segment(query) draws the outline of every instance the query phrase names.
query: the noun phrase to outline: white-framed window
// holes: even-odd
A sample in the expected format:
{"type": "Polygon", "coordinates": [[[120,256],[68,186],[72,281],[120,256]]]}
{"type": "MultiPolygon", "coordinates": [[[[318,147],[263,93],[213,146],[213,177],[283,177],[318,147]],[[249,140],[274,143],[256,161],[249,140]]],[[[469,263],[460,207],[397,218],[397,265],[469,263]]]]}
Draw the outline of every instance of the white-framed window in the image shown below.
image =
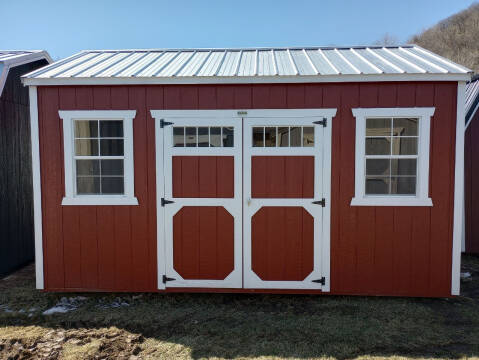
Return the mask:
{"type": "Polygon", "coordinates": [[[351,205],[362,206],[432,206],[432,201],[429,197],[429,155],[430,133],[430,120],[436,108],[430,107],[416,107],[412,108],[356,108],[351,110],[356,119],[355,197],[351,200],[351,205]]]}
{"type": "Polygon", "coordinates": [[[133,122],[136,110],[95,110],[75,111],[59,111],[59,115],[63,120],[64,148],[65,174],[65,196],[61,205],[138,205],[138,201],[134,195],[133,122]]]}

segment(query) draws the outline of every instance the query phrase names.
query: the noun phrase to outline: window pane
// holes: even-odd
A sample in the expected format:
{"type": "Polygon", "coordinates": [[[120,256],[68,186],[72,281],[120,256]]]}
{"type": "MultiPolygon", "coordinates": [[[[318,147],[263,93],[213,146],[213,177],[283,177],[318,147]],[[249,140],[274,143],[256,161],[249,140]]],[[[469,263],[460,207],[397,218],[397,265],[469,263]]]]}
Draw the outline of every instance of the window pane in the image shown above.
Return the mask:
{"type": "Polygon", "coordinates": [[[389,177],[370,177],[366,178],[366,194],[372,195],[389,194],[389,184],[390,180],[389,177]]]}
{"type": "Polygon", "coordinates": [[[124,154],[124,140],[122,139],[101,139],[100,142],[100,155],[105,156],[123,156],[124,154]]]}
{"type": "Polygon", "coordinates": [[[368,118],[370,119],[366,119],[366,136],[390,136],[391,134],[391,119],[389,118],[368,118]]]}
{"type": "Polygon", "coordinates": [[[213,147],[221,147],[221,128],[219,127],[211,127],[210,130],[210,146],[213,147]]]}
{"type": "Polygon", "coordinates": [[[418,138],[408,138],[394,137],[393,140],[393,147],[392,151],[393,155],[417,155],[417,148],[418,138]]]}
{"type": "Polygon", "coordinates": [[[100,192],[100,178],[98,177],[77,177],[77,194],[99,194],[100,192]]]}
{"type": "Polygon", "coordinates": [[[184,147],[184,127],[174,127],[173,130],[173,146],[176,147],[184,147]]]}
{"type": "Polygon", "coordinates": [[[103,194],[124,194],[124,182],[123,177],[102,177],[101,180],[101,189],[103,194]]]}
{"type": "Polygon", "coordinates": [[[391,193],[394,194],[411,195],[415,195],[416,193],[416,177],[412,176],[414,177],[392,177],[391,180],[391,193]]]}
{"type": "Polygon", "coordinates": [[[77,175],[85,176],[86,175],[100,175],[100,165],[99,160],[76,160],[76,171],[77,175]]]}
{"type": "Polygon", "coordinates": [[[278,136],[279,146],[282,147],[288,147],[289,145],[289,127],[278,127],[278,136]]]}
{"type": "Polygon", "coordinates": [[[268,147],[276,147],[276,127],[266,127],[265,130],[265,146],[268,147]]]}
{"type": "Polygon", "coordinates": [[[223,127],[223,146],[226,147],[233,147],[234,145],[234,128],[232,127],[223,127]]]}
{"type": "Polygon", "coordinates": [[[416,118],[397,118],[393,119],[393,135],[398,136],[398,135],[405,136],[417,136],[418,134],[418,119],[416,118]]]}
{"type": "Polygon", "coordinates": [[[314,127],[303,127],[303,147],[313,147],[314,145],[314,127]]]}
{"type": "Polygon", "coordinates": [[[263,147],[264,145],[263,137],[264,135],[264,128],[262,127],[253,127],[253,135],[252,133],[253,139],[253,147],[263,147]]]}
{"type": "Polygon", "coordinates": [[[365,143],[365,147],[366,147],[365,151],[366,155],[390,155],[391,149],[390,150],[391,138],[389,137],[385,138],[366,138],[365,143]]]}
{"type": "Polygon", "coordinates": [[[208,147],[209,145],[209,128],[207,127],[199,127],[198,130],[198,146],[201,147],[208,147]]]}
{"type": "Polygon", "coordinates": [[[96,120],[75,120],[75,137],[78,138],[85,138],[98,137],[98,121],[96,120]]]}
{"type": "Polygon", "coordinates": [[[123,137],[123,121],[119,120],[111,121],[112,120],[109,120],[105,121],[100,121],[100,137],[123,137]]]}
{"type": "Polygon", "coordinates": [[[124,172],[124,160],[119,159],[116,159],[112,160],[101,160],[101,175],[119,175],[123,176],[124,172]]]}
{"type": "Polygon", "coordinates": [[[366,162],[366,175],[378,175],[389,176],[390,174],[390,159],[367,159],[366,162]]]}
{"type": "Polygon", "coordinates": [[[186,147],[196,147],[197,145],[197,141],[196,136],[197,128],[195,127],[186,127],[185,129],[186,135],[185,139],[186,147]]]}
{"type": "Polygon", "coordinates": [[[301,137],[301,127],[291,127],[290,130],[290,137],[291,135],[290,142],[290,146],[293,147],[300,147],[301,145],[302,140],[301,137]]]}
{"type": "Polygon", "coordinates": [[[417,165],[417,160],[415,159],[392,159],[391,162],[391,174],[394,175],[416,175],[417,165]]]}
{"type": "Polygon", "coordinates": [[[98,140],[96,139],[79,139],[75,140],[75,154],[78,156],[97,156],[98,154],[98,140]]]}

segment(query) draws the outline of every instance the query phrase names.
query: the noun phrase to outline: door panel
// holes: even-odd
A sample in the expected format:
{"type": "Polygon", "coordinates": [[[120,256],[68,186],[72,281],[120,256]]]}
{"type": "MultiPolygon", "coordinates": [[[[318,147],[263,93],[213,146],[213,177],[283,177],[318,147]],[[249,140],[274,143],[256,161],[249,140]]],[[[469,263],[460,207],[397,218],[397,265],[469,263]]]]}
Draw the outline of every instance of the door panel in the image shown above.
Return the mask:
{"type": "Polygon", "coordinates": [[[166,204],[164,208],[165,226],[164,230],[165,246],[165,273],[167,278],[166,287],[199,287],[242,288],[242,179],[241,168],[242,160],[241,143],[242,133],[241,118],[199,118],[179,118],[169,119],[173,124],[163,129],[164,150],[165,198],[173,203],[166,204]]]}
{"type": "Polygon", "coordinates": [[[251,156],[251,186],[252,198],[314,198],[314,156],[251,156]]]}
{"type": "Polygon", "coordinates": [[[264,206],[253,215],[251,222],[251,245],[252,271],[263,281],[303,281],[314,269],[314,219],[303,207],[264,206]]]}
{"type": "Polygon", "coordinates": [[[222,207],[216,206],[185,206],[173,216],[173,268],[184,279],[190,280],[201,279],[224,280],[234,269],[234,217],[222,207]]]}
{"type": "Polygon", "coordinates": [[[234,198],[234,156],[173,156],[172,175],[173,173],[173,197],[196,198],[234,198]]]}
{"type": "Polygon", "coordinates": [[[323,275],[321,266],[322,250],[322,222],[323,206],[312,203],[323,198],[322,162],[323,158],[323,126],[314,123],[318,118],[305,117],[299,118],[244,118],[243,159],[243,182],[244,190],[243,213],[244,261],[244,288],[316,289],[322,289],[321,279],[323,275]]]}

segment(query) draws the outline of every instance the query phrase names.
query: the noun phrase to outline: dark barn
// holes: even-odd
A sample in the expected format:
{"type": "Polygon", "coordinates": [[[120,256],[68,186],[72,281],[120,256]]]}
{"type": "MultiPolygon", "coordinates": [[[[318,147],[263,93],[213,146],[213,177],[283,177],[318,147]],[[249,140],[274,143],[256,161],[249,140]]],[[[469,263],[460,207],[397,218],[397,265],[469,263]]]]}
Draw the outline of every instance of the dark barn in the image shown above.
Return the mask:
{"type": "Polygon", "coordinates": [[[33,260],[35,255],[33,228],[33,196],[31,162],[30,121],[28,89],[21,84],[21,76],[51,62],[49,55],[42,51],[0,51],[0,277],[33,260]]]}
{"type": "Polygon", "coordinates": [[[479,116],[478,108],[479,104],[479,79],[476,75],[466,86],[465,117],[465,213],[465,231],[463,241],[463,252],[474,254],[479,254],[479,185],[479,163],[477,160],[479,157],[479,116]]]}

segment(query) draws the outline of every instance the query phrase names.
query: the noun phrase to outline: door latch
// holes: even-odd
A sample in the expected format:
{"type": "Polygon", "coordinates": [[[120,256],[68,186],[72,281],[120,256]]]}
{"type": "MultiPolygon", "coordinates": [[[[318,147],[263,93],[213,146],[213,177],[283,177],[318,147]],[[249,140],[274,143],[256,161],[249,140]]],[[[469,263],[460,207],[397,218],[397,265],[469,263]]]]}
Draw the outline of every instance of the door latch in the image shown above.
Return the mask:
{"type": "Polygon", "coordinates": [[[161,206],[164,207],[165,205],[174,203],[174,201],[168,200],[164,199],[166,198],[161,198],[161,206]]]}
{"type": "Polygon", "coordinates": [[[320,206],[325,207],[326,203],[325,202],[325,198],[324,198],[321,200],[317,201],[313,201],[312,204],[318,205],[322,205],[320,206]]]}

